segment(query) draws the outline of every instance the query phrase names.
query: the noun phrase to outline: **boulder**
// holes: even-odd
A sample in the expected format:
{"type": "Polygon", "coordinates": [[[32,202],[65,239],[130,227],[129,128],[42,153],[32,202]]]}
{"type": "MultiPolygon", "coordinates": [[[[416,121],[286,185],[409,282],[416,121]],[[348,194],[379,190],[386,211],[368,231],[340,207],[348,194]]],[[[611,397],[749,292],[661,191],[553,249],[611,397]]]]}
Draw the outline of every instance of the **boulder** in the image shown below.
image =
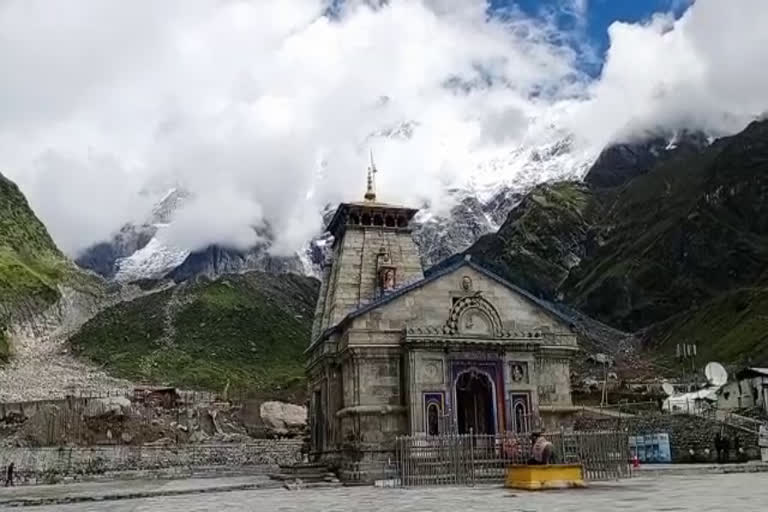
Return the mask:
{"type": "Polygon", "coordinates": [[[86,417],[97,417],[109,415],[119,416],[123,416],[129,412],[131,408],[131,403],[129,399],[125,397],[110,397],[92,401],[88,403],[84,409],[83,414],[86,417]]]}
{"type": "Polygon", "coordinates": [[[260,413],[261,419],[267,432],[276,435],[298,435],[304,430],[307,424],[307,411],[306,407],[293,404],[276,401],[268,401],[261,404],[260,409],[260,413]]]}

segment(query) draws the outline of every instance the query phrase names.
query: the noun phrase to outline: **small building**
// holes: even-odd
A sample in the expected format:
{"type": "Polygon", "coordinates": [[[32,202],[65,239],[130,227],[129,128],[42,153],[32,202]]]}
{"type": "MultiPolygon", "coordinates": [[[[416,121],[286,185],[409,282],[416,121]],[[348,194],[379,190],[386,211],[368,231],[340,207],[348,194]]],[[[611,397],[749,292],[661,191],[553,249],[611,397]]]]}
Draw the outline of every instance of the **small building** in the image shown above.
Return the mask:
{"type": "Polygon", "coordinates": [[[338,462],[342,479],[372,480],[382,471],[387,460],[394,460],[394,440],[399,435],[437,435],[447,430],[491,436],[505,431],[528,432],[533,418],[555,423],[560,415],[573,413],[570,383],[570,359],[577,350],[576,335],[569,319],[545,302],[499,277],[467,257],[445,263],[426,273],[422,269],[418,249],[412,238],[410,224],[417,210],[376,201],[370,172],[365,201],[340,204],[327,228],[334,237],[331,260],[325,264],[306,365],[311,396],[309,416],[314,459],[338,462]]]}
{"type": "Polygon", "coordinates": [[[734,410],[746,408],[760,408],[768,414],[768,368],[749,367],[736,372],[735,379],[724,385],[718,392],[718,401],[717,408],[724,410],[734,410]]]}

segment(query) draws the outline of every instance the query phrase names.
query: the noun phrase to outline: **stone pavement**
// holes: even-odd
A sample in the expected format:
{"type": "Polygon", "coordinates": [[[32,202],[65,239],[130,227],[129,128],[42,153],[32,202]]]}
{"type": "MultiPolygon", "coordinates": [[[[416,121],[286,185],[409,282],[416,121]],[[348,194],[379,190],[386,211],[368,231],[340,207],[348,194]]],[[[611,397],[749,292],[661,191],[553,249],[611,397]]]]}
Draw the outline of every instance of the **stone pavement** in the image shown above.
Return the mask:
{"type": "Polygon", "coordinates": [[[161,496],[171,496],[217,492],[226,492],[279,487],[280,483],[272,481],[265,475],[251,475],[247,476],[210,478],[193,478],[173,480],[152,479],[91,482],[51,485],[44,485],[13,487],[0,487],[0,507],[39,505],[84,502],[125,500],[161,496]]]}
{"type": "Polygon", "coordinates": [[[633,468],[633,473],[638,476],[663,476],[678,475],[676,476],[711,474],[750,473],[757,473],[768,472],[768,463],[764,463],[759,461],[751,461],[747,463],[739,463],[717,464],[713,463],[695,464],[641,464],[639,468],[633,468]]]}
{"type": "Polygon", "coordinates": [[[204,511],[227,512],[265,511],[286,512],[356,512],[360,511],[415,512],[567,512],[571,511],[588,512],[692,511],[701,512],[736,510],[743,512],[765,511],[768,500],[768,476],[756,473],[654,478],[642,477],[615,483],[595,484],[586,489],[536,492],[511,491],[498,487],[439,487],[412,489],[385,489],[370,487],[355,487],[291,491],[280,489],[240,491],[93,503],[82,503],[37,507],[32,508],[37,512],[148,512],[152,511],[175,512],[200,512],[204,511]]]}

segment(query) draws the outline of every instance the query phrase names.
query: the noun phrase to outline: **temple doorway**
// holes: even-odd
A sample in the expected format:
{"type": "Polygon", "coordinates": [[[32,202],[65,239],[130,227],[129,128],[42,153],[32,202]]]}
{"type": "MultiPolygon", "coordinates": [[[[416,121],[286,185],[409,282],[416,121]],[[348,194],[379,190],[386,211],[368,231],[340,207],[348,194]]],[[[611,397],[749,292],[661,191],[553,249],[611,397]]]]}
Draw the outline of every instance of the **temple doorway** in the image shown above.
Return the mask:
{"type": "Polygon", "coordinates": [[[468,371],[460,374],[456,382],[457,424],[459,434],[467,434],[471,432],[479,435],[496,434],[492,382],[486,374],[473,371],[468,371]]]}

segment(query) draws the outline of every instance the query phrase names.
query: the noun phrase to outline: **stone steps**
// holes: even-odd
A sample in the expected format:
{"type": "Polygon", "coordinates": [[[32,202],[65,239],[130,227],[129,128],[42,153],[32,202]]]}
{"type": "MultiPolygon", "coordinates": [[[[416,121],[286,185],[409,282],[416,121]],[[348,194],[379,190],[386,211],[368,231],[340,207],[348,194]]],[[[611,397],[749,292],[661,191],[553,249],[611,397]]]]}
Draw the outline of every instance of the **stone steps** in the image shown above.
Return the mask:
{"type": "Polygon", "coordinates": [[[304,487],[308,485],[317,486],[314,484],[321,484],[329,486],[336,486],[342,484],[335,473],[329,470],[327,466],[323,464],[311,463],[288,465],[280,465],[280,473],[271,473],[267,476],[273,480],[283,482],[285,487],[291,489],[304,487]]]}

